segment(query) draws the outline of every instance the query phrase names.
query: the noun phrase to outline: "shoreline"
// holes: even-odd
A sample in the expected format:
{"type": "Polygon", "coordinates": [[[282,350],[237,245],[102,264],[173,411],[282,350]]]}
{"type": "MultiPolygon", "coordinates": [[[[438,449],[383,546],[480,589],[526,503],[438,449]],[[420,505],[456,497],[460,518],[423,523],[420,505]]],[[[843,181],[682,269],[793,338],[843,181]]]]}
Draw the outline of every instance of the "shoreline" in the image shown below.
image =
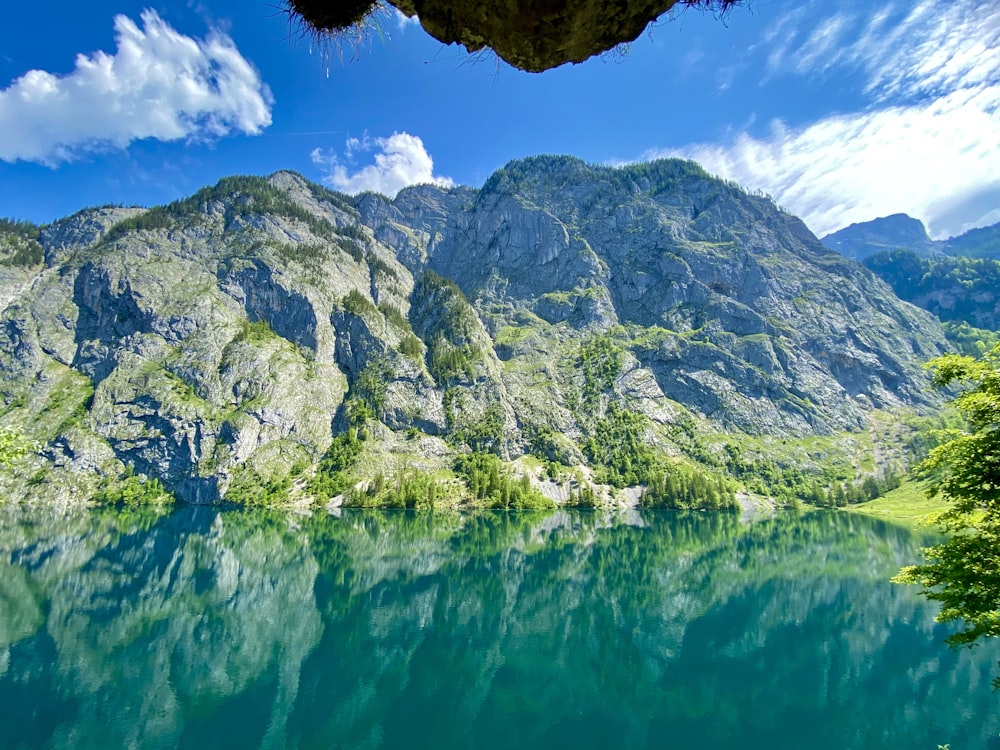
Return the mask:
{"type": "Polygon", "coordinates": [[[846,511],[870,516],[910,526],[933,527],[935,517],[948,508],[948,503],[939,495],[932,498],[927,496],[925,483],[912,480],[907,480],[899,487],[876,499],[842,508],[846,511]]]}

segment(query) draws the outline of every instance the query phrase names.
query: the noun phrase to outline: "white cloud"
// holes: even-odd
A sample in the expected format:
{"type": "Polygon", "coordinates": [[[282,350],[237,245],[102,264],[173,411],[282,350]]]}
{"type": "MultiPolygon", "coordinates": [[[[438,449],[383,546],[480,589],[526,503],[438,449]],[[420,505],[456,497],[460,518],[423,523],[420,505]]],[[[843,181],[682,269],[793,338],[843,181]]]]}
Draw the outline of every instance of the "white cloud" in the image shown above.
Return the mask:
{"type": "Polygon", "coordinates": [[[894,22],[885,12],[876,13],[853,44],[845,46],[839,54],[839,63],[861,68],[869,76],[866,91],[883,100],[899,97],[914,98],[938,95],[955,89],[995,84],[1000,76],[1000,8],[994,3],[981,0],[954,0],[946,4],[933,0],[921,0],[904,16],[894,22]]]}
{"type": "Polygon", "coordinates": [[[1000,185],[1000,114],[996,107],[1000,94],[1000,84],[982,93],[979,102],[968,102],[963,91],[923,105],[890,108],[869,113],[832,117],[795,130],[775,121],[770,136],[758,139],[744,133],[728,144],[698,144],[676,150],[649,152],[646,157],[681,156],[699,161],[708,170],[752,188],[760,188],[771,194],[779,204],[803,218],[819,236],[853,223],[902,211],[923,218],[938,235],[953,232],[955,227],[938,225],[935,220],[944,216],[943,199],[1000,185]]]}
{"type": "Polygon", "coordinates": [[[885,7],[861,17],[845,11],[858,9],[859,2],[844,1],[841,9],[805,29],[806,16],[800,9],[777,22],[784,34],[764,41],[772,46],[765,71],[769,79],[781,75],[818,76],[835,67],[862,73],[862,90],[871,103],[862,111],[831,116],[794,128],[775,120],[768,135],[757,139],[744,132],[730,142],[692,144],[682,148],[653,150],[645,156],[681,156],[699,161],[710,171],[772,194],[781,205],[802,216],[818,235],[853,223],[903,211],[923,219],[936,237],[988,222],[995,206],[982,209],[983,196],[1000,192],[1000,6],[981,0],[921,0],[902,13],[885,7]]]}
{"type": "Polygon", "coordinates": [[[410,185],[431,183],[446,187],[454,184],[450,178],[433,175],[433,160],[419,137],[403,132],[395,132],[387,138],[370,138],[367,133],[361,138],[348,138],[345,144],[344,153],[347,160],[352,163],[359,154],[374,151],[374,163],[349,171],[348,166],[341,163],[335,151],[316,148],[311,153],[311,160],[326,171],[323,181],[335,189],[350,194],[371,191],[393,197],[403,188],[410,185]]]}
{"type": "Polygon", "coordinates": [[[126,147],[134,141],[149,138],[167,141],[182,139],[215,139],[235,132],[257,134],[271,123],[272,98],[269,89],[228,36],[216,30],[200,41],[177,32],[150,9],[141,13],[142,29],[124,14],[114,17],[117,47],[115,55],[97,51],[91,56],[77,55],[73,72],[61,77],[38,69],[27,72],[0,93],[0,159],[9,162],[20,160],[56,165],[90,152],[126,147]]]}
{"type": "Polygon", "coordinates": [[[798,73],[804,74],[817,68],[823,70],[829,67],[837,58],[836,50],[842,43],[842,37],[853,24],[853,19],[845,14],[838,13],[822,21],[818,24],[799,49],[792,55],[793,59],[792,63],[798,73]]]}
{"type": "Polygon", "coordinates": [[[783,71],[786,67],[786,59],[791,52],[793,46],[800,33],[800,25],[808,16],[809,7],[800,6],[777,19],[765,33],[761,46],[771,47],[766,61],[765,70],[768,77],[772,75],[783,71]]]}
{"type": "Polygon", "coordinates": [[[399,32],[405,32],[408,27],[420,25],[419,17],[415,14],[412,16],[408,16],[397,9],[393,7],[391,10],[391,14],[394,21],[399,32]]]}

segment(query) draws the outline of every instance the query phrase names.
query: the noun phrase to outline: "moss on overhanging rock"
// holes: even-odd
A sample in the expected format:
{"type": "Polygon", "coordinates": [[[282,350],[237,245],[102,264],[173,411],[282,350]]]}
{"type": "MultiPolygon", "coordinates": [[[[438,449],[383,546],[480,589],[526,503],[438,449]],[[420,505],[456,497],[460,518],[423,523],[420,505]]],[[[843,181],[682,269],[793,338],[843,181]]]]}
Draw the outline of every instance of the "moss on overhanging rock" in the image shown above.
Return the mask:
{"type": "MultiPolygon", "coordinates": [[[[489,48],[514,67],[531,72],[541,72],[569,62],[577,63],[636,39],[650,23],[675,6],[690,6],[722,11],[740,2],[735,0],[483,0],[474,3],[463,0],[392,0],[392,5],[408,17],[416,16],[427,33],[446,44],[460,43],[471,52],[489,48]]],[[[288,0],[289,10],[302,18],[309,27],[320,33],[341,33],[364,26],[374,11],[385,4],[379,0],[288,0]]]]}

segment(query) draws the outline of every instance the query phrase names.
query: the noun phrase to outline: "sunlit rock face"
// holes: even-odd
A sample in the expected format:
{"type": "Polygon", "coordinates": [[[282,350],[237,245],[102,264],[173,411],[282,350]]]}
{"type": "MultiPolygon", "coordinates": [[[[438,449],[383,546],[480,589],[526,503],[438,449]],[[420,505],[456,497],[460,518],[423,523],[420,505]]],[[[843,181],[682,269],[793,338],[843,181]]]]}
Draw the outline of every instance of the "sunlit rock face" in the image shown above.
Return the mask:
{"type": "Polygon", "coordinates": [[[293,466],[308,473],[346,425],[346,403],[358,392],[377,406],[369,452],[378,471],[393,472],[396,459],[447,469],[450,449],[441,439],[495,440],[495,451],[512,459],[534,450],[574,466],[584,462],[582,447],[612,404],[641,414],[647,441],[671,456],[691,449],[679,427],[781,440],[847,434],[852,455],[866,452],[855,438],[878,412],[928,408],[934,403],[923,362],[948,350],[939,322],[901,301],[867,270],[824,247],[801,222],[766,199],[714,178],[692,162],[669,160],[613,168],[547,155],[511,162],[477,189],[426,185],[403,189],[393,200],[372,193],[349,199],[288,172],[262,177],[231,177],[171,205],[122,215],[92,208],[47,227],[26,251],[0,245],[0,257],[37,259],[30,265],[0,265],[0,424],[12,426],[43,447],[0,483],[0,497],[80,502],[105,478],[129,470],[156,478],[185,502],[212,503],[241,487],[288,479],[293,466]],[[594,349],[619,354],[604,380],[595,379],[594,349]],[[561,448],[537,446],[537,435],[558,435],[561,448]]]}

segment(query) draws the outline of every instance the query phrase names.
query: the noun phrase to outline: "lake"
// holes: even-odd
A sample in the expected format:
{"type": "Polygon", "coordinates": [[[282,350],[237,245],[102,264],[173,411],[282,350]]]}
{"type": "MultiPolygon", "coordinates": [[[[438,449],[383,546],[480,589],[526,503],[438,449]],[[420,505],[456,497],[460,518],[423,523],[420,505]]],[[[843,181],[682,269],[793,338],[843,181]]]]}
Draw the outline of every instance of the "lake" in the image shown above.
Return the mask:
{"type": "Polygon", "coordinates": [[[955,651],[941,643],[949,631],[932,621],[937,606],[888,580],[901,565],[916,562],[928,536],[849,513],[813,512],[748,522],[733,514],[650,512],[456,515],[344,511],[341,517],[183,507],[169,513],[104,510],[76,511],[0,508],[0,748],[490,748],[907,749],[1000,749],[1000,695],[990,690],[1000,652],[996,645],[955,651]]]}

